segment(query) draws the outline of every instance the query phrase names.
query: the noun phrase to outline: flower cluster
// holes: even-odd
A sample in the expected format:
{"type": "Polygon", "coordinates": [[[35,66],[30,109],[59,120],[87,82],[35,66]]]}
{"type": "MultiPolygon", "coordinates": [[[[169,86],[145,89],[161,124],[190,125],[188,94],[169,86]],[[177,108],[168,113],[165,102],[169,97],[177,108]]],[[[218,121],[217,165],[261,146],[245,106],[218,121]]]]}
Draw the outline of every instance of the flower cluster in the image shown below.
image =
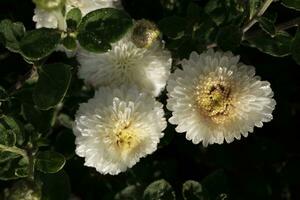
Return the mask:
{"type": "MultiPolygon", "coordinates": [[[[172,124],[177,125],[176,131],[180,133],[186,132],[186,138],[196,144],[202,142],[204,146],[216,143],[221,144],[225,141],[229,143],[236,139],[240,139],[243,134],[244,138],[257,127],[262,127],[264,122],[270,121],[276,104],[269,81],[260,81],[260,77],[255,75],[255,68],[239,62],[239,58],[231,53],[211,50],[199,54],[192,52],[189,58],[181,61],[181,68],[176,69],[170,76],[172,61],[170,52],[164,49],[164,45],[159,36],[159,31],[154,24],[146,20],[137,21],[123,38],[112,44],[112,49],[104,53],[92,53],[80,48],[77,52],[77,59],[79,64],[78,75],[88,85],[96,90],[95,96],[86,103],[81,104],[75,118],[73,129],[76,139],[76,153],[80,156],[85,158],[85,165],[95,167],[100,173],[114,175],[124,171],[136,164],[141,158],[155,151],[166,126],[166,120],[164,116],[163,105],[155,99],[167,86],[168,98],[166,107],[172,112],[172,117],[168,120],[172,124]]],[[[55,9],[46,9],[38,6],[35,11],[34,21],[36,21],[36,27],[45,27],[65,29],[65,17],[55,9]]],[[[67,0],[63,2],[66,12],[74,7],[78,7],[84,15],[95,9],[114,6],[120,4],[114,0],[67,0]]]]}

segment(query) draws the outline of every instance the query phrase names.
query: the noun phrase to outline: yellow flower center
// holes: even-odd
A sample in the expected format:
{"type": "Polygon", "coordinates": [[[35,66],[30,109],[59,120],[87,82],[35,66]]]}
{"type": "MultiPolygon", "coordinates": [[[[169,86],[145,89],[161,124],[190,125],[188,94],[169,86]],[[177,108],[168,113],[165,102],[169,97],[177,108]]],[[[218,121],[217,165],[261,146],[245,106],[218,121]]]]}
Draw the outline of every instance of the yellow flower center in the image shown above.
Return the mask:
{"type": "Polygon", "coordinates": [[[115,144],[117,149],[120,151],[121,155],[125,156],[138,146],[140,144],[140,140],[138,136],[137,135],[137,130],[129,126],[126,126],[117,133],[116,136],[115,144]]]}
{"type": "Polygon", "coordinates": [[[212,80],[211,78],[207,78],[207,80],[203,81],[204,84],[199,84],[196,88],[196,99],[197,105],[200,110],[200,112],[208,117],[215,123],[219,124],[223,123],[228,119],[230,118],[230,113],[232,109],[231,86],[230,82],[229,81],[221,80],[212,80]]]}

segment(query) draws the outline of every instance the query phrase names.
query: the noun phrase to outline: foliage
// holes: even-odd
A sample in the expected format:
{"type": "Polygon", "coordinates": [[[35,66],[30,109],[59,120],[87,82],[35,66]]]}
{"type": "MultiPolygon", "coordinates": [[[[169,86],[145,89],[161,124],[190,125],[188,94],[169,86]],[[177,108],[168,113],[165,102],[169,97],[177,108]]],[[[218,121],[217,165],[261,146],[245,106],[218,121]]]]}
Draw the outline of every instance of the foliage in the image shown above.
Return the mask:
{"type": "MultiPolygon", "coordinates": [[[[300,165],[298,145],[299,137],[298,128],[300,106],[299,102],[300,44],[299,16],[300,0],[290,0],[274,1],[268,9],[261,12],[264,4],[271,0],[207,0],[203,1],[189,0],[122,0],[124,10],[105,8],[93,11],[84,16],[78,8],[71,9],[66,15],[67,30],[45,28],[35,29],[31,21],[34,5],[30,0],[0,0],[0,7],[6,9],[0,15],[0,138],[0,186],[3,193],[0,198],[9,199],[9,191],[14,191],[20,185],[25,184],[28,188],[33,185],[39,189],[43,200],[65,200],[75,195],[85,199],[123,200],[158,199],[166,200],[181,199],[187,200],[248,199],[299,199],[300,174],[298,169],[300,165]],[[232,144],[214,145],[204,149],[200,144],[196,146],[183,139],[182,135],[176,133],[174,127],[169,124],[157,152],[141,160],[136,166],[124,173],[115,177],[99,174],[93,169],[85,167],[82,159],[75,155],[75,137],[72,132],[72,121],[79,104],[86,101],[93,95],[93,91],[77,78],[77,65],[76,60],[56,51],[60,46],[72,51],[80,46],[91,53],[108,52],[111,48],[111,44],[123,37],[132,26],[134,19],[149,19],[155,22],[161,31],[167,49],[171,51],[174,60],[173,67],[177,67],[180,60],[189,56],[192,51],[201,52],[209,48],[217,48],[224,51],[232,51],[241,54],[245,63],[257,65],[257,70],[274,84],[275,97],[279,104],[274,121],[263,130],[259,130],[246,141],[237,141],[232,144]]],[[[165,103],[166,97],[163,93],[158,100],[165,103]]]]}

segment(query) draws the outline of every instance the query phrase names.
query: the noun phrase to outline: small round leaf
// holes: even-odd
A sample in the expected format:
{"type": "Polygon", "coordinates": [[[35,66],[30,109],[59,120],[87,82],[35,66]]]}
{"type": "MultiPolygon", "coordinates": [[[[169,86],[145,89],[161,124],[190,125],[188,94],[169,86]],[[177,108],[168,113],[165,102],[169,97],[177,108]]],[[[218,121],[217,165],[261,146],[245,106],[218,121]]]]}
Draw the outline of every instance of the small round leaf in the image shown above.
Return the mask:
{"type": "Polygon", "coordinates": [[[45,151],[43,152],[39,152],[37,156],[36,167],[39,171],[46,173],[55,173],[61,170],[65,164],[65,160],[64,156],[59,153],[51,151],[45,151]]]}
{"type": "Polygon", "coordinates": [[[79,8],[74,8],[72,9],[68,12],[66,17],[67,27],[73,29],[77,30],[76,29],[80,22],[82,17],[82,14],[79,8]]]}
{"type": "Polygon", "coordinates": [[[41,29],[37,29],[32,31],[27,32],[20,42],[20,46],[21,52],[24,57],[29,60],[39,60],[49,55],[54,51],[61,40],[61,35],[60,31],[54,29],[42,28],[41,29]]]}
{"type": "MultiPolygon", "coordinates": [[[[128,14],[121,10],[116,9],[112,8],[102,8],[104,9],[99,9],[91,12],[86,15],[81,21],[79,27],[79,31],[78,40],[81,46],[89,51],[94,50],[94,43],[97,42],[96,46],[108,46],[107,44],[118,41],[128,30],[132,25],[132,20],[128,14]]],[[[104,48],[102,49],[108,50],[108,48],[104,48]]],[[[98,48],[97,51],[101,51],[98,48]]]]}
{"type": "Polygon", "coordinates": [[[175,200],[175,192],[174,192],[172,187],[167,181],[162,179],[163,180],[159,180],[155,181],[148,186],[145,190],[143,196],[144,200],[175,200]]]}
{"type": "Polygon", "coordinates": [[[183,185],[182,190],[182,194],[185,200],[203,200],[207,199],[207,198],[204,194],[202,186],[199,182],[191,180],[187,180],[183,185]]]}

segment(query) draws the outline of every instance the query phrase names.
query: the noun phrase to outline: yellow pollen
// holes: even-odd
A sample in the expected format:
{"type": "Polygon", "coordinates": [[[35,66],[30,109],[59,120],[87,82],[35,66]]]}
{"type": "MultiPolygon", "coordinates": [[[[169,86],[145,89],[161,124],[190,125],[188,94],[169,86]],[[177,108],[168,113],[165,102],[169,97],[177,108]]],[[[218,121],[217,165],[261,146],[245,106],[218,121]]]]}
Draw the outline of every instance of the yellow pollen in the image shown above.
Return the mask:
{"type": "Polygon", "coordinates": [[[126,127],[121,130],[121,131],[116,134],[116,145],[119,150],[120,148],[120,151],[126,153],[130,151],[136,147],[137,147],[140,142],[139,138],[137,137],[136,132],[135,130],[129,127],[126,127]]]}
{"type": "Polygon", "coordinates": [[[232,106],[231,105],[232,101],[231,96],[231,86],[229,82],[228,81],[220,80],[212,80],[208,78],[208,80],[204,82],[205,83],[197,86],[199,87],[196,87],[196,99],[197,105],[200,110],[200,112],[207,116],[208,117],[214,122],[218,124],[224,123],[229,117],[232,106]]]}

